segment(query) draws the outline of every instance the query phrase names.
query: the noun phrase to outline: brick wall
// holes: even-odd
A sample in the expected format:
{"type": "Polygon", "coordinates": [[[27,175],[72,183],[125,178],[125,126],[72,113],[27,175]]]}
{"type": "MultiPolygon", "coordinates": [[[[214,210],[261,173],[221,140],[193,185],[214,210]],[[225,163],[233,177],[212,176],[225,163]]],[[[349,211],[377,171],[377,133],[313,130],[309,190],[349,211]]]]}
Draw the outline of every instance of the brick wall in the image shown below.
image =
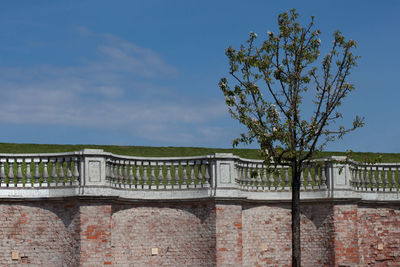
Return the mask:
{"type": "MultiPolygon", "coordinates": [[[[107,200],[83,200],[66,199],[58,200],[11,202],[0,202],[0,266],[15,266],[23,264],[50,266],[290,266],[291,248],[290,203],[271,204],[209,201],[162,203],[124,203],[107,200]]],[[[360,204],[348,202],[334,203],[327,202],[315,203],[303,203],[301,217],[302,261],[304,266],[353,266],[362,265],[385,266],[400,266],[400,204],[360,204]]]]}
{"type": "Polygon", "coordinates": [[[46,201],[11,203],[0,203],[0,266],[15,266],[23,264],[32,264],[29,266],[77,266],[80,258],[79,226],[80,220],[78,203],[75,201],[53,201],[49,202],[46,201]],[[16,259],[11,259],[13,251],[16,259]]]}
{"type": "Polygon", "coordinates": [[[360,262],[359,254],[358,233],[358,229],[366,226],[362,225],[359,225],[357,218],[358,209],[356,204],[347,203],[349,204],[340,204],[334,205],[333,209],[334,231],[334,238],[333,242],[334,248],[334,254],[335,262],[342,265],[347,266],[351,266],[355,264],[360,262]]]}
{"type": "Polygon", "coordinates": [[[205,202],[192,203],[141,205],[121,204],[113,206],[112,223],[112,238],[111,243],[114,266],[215,266],[215,209],[213,203],[205,201],[205,202]]]}
{"type": "Polygon", "coordinates": [[[359,225],[358,230],[358,239],[359,251],[361,262],[375,266],[400,266],[400,206],[388,205],[365,204],[358,207],[358,216],[357,220],[359,225]]]}
{"type": "Polygon", "coordinates": [[[112,260],[111,247],[110,243],[111,239],[111,204],[107,203],[83,202],[80,206],[81,249],[81,253],[80,262],[81,266],[93,266],[112,265],[112,260]]]}
{"type": "MultiPolygon", "coordinates": [[[[249,204],[244,207],[243,216],[243,251],[244,257],[243,266],[290,266],[291,260],[291,221],[290,204],[279,204],[259,205],[249,204]]],[[[332,227],[331,204],[326,204],[310,203],[308,204],[303,204],[301,216],[302,262],[304,266],[331,266],[332,262],[332,251],[331,247],[332,233],[332,227]]]]}
{"type": "Polygon", "coordinates": [[[224,204],[220,203],[215,206],[216,214],[216,266],[240,266],[242,263],[242,248],[243,244],[242,239],[242,206],[237,204],[233,204],[227,203],[224,204]]]}

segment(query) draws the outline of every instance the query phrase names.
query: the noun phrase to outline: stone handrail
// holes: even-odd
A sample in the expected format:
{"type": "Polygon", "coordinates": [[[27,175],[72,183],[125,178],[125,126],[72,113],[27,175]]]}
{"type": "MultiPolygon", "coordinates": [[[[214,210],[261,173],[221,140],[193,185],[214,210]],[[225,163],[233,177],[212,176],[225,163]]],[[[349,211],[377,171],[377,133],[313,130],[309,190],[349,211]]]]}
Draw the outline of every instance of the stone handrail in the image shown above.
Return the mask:
{"type": "MultiPolygon", "coordinates": [[[[236,164],[237,176],[237,182],[241,190],[260,191],[290,191],[291,187],[291,171],[289,166],[280,166],[280,165],[269,167],[265,165],[263,161],[258,161],[242,159],[239,159],[236,164]]],[[[327,186],[327,180],[326,176],[327,168],[327,164],[323,159],[318,161],[313,161],[307,162],[305,169],[301,174],[300,182],[302,191],[322,190],[326,190],[327,186]]]]}
{"type": "Polygon", "coordinates": [[[80,168],[81,156],[79,152],[72,152],[70,153],[59,153],[37,154],[0,154],[0,187],[5,187],[9,188],[18,187],[23,187],[27,188],[32,187],[50,187],[79,185],[80,179],[80,168]]]}
{"type": "MultiPolygon", "coordinates": [[[[78,152],[34,154],[0,154],[0,199],[26,199],[76,197],[103,197],[130,200],[142,200],[157,201],[211,198],[220,199],[238,199],[250,201],[290,201],[291,170],[286,166],[278,166],[274,169],[267,168],[261,160],[243,159],[232,154],[218,153],[211,155],[192,157],[141,157],[117,155],[94,149],[85,149],[78,152]]],[[[344,163],[344,157],[331,157],[329,158],[309,161],[301,176],[301,199],[312,201],[335,199],[359,199],[363,201],[399,201],[399,178],[400,164],[363,164],[355,162],[344,163]]]]}
{"type": "Polygon", "coordinates": [[[371,164],[361,164],[354,161],[350,166],[350,170],[352,179],[351,181],[351,185],[354,190],[361,191],[388,191],[390,192],[399,190],[399,184],[400,164],[387,163],[371,164]]]}
{"type": "Polygon", "coordinates": [[[132,157],[113,155],[107,157],[106,164],[106,178],[113,187],[133,189],[174,189],[197,188],[205,188],[210,187],[210,164],[208,156],[195,157],[157,158],[132,157]]]}

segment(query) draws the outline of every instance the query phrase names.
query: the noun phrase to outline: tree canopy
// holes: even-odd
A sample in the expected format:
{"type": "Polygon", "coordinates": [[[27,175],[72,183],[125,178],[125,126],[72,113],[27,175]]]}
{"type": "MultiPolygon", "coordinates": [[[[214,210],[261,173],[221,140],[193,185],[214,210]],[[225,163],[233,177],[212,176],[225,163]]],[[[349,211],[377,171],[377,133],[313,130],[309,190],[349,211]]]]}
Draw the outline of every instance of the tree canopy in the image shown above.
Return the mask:
{"type": "Polygon", "coordinates": [[[314,152],[322,150],[326,144],[363,125],[363,119],[357,116],[350,127],[337,126],[337,120],[342,118],[342,114],[335,110],[341,105],[343,100],[355,87],[352,83],[347,81],[351,69],[357,65],[358,56],[354,55],[352,51],[356,44],[355,40],[346,40],[340,31],[336,31],[333,35],[334,39],[329,53],[320,60],[321,34],[320,30],[314,28],[314,16],[306,27],[302,27],[298,20],[298,13],[293,9],[278,16],[279,33],[268,32],[265,40],[257,47],[257,33],[251,32],[246,46],[242,45],[239,50],[229,47],[226,51],[230,67],[229,72],[235,85],[231,86],[227,78],[222,78],[218,85],[225,95],[226,103],[232,116],[247,127],[248,131],[233,141],[234,147],[242,142],[246,144],[257,141],[266,160],[281,163],[296,161],[302,162],[310,158],[314,152]],[[310,118],[302,117],[301,107],[305,94],[313,95],[314,109],[310,118]]]}

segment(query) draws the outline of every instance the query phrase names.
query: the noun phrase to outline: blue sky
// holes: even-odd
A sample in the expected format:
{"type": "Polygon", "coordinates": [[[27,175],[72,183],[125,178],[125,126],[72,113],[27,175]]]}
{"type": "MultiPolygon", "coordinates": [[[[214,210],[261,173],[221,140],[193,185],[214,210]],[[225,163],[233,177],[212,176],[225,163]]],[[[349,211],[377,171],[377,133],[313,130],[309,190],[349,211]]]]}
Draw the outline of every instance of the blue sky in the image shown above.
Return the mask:
{"type": "Polygon", "coordinates": [[[366,118],[365,127],[328,146],[327,150],[342,151],[346,150],[382,152],[400,152],[400,94],[398,78],[400,74],[400,1],[309,1],[68,1],[3,1],[0,11],[0,130],[0,142],[75,144],[96,144],[178,146],[231,147],[231,140],[244,130],[237,122],[230,118],[224,103],[224,98],[217,85],[220,78],[228,75],[228,63],[223,50],[230,45],[237,47],[247,39],[250,31],[255,31],[262,39],[268,30],[275,31],[277,14],[295,7],[307,23],[311,15],[315,15],[317,27],[322,31],[322,45],[331,43],[333,30],[340,29],[346,37],[358,41],[357,55],[363,56],[350,78],[357,88],[341,107],[345,125],[349,125],[356,114],[366,118]]]}

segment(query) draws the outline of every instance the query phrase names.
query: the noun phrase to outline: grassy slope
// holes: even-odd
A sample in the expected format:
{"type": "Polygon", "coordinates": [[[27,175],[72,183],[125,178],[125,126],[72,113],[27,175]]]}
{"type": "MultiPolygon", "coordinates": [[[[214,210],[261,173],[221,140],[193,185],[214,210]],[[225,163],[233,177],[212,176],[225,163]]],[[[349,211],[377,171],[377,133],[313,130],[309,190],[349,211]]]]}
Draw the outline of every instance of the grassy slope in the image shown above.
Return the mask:
{"type": "MultiPolygon", "coordinates": [[[[64,152],[77,151],[86,148],[104,149],[106,151],[121,155],[144,156],[164,157],[193,156],[205,155],[215,153],[232,153],[244,158],[258,159],[259,155],[257,149],[228,149],[212,148],[190,147],[156,147],[134,146],[117,146],[95,145],[62,145],[40,144],[24,144],[4,143],[0,143],[0,153],[45,153],[64,152]]],[[[367,158],[373,158],[378,155],[382,155],[383,162],[400,162],[400,153],[372,153],[354,152],[354,158],[361,161],[367,158]]],[[[345,152],[322,152],[317,155],[317,157],[326,157],[332,155],[345,155],[345,152]]]]}

